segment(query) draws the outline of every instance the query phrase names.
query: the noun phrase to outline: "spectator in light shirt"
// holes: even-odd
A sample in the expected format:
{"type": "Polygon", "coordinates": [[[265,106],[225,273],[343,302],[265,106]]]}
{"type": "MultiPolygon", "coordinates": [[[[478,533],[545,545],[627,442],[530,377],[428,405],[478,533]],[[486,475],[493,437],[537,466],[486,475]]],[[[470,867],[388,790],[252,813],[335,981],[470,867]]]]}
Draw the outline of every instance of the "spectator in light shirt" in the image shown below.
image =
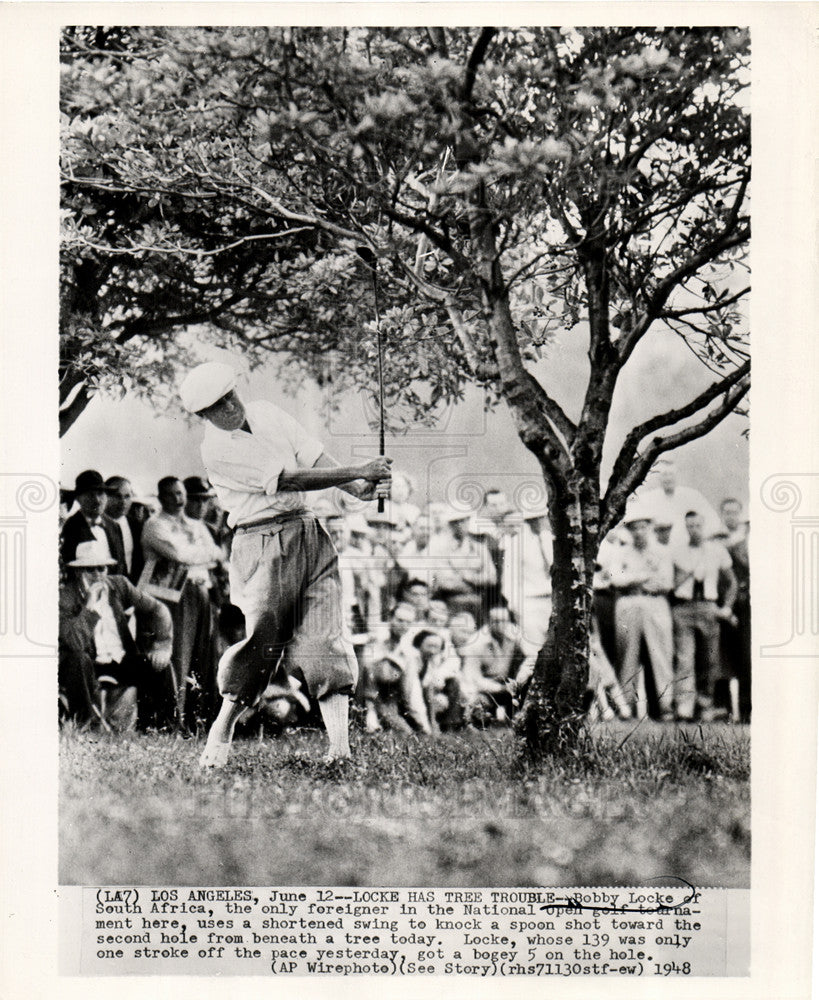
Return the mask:
{"type": "Polygon", "coordinates": [[[213,674],[212,615],[209,594],[211,583],[210,571],[223,555],[203,521],[192,520],[184,513],[187,497],[183,483],[178,477],[168,476],[159,481],[157,491],[162,510],[145,523],[142,534],[142,545],[145,561],[162,559],[187,566],[187,578],[178,601],[171,608],[174,627],[173,671],[175,691],[156,692],[158,703],[158,725],[170,725],[173,721],[184,732],[190,723],[186,715],[189,690],[193,676],[200,687],[213,674]]]}
{"type": "Polygon", "coordinates": [[[720,652],[720,622],[733,620],[733,605],[738,591],[730,554],[722,543],[705,537],[704,520],[699,511],[691,510],[684,516],[689,541],[675,549],[673,555],[675,604],[673,614],[676,655],[676,698],[678,715],[686,720],[692,718],[697,707],[702,721],[711,721],[727,713],[714,705],[714,687],[723,676],[720,652]],[[699,648],[704,669],[697,673],[697,652],[699,648]]]}
{"type": "Polygon", "coordinates": [[[615,621],[620,671],[620,684],[627,704],[641,719],[647,715],[648,707],[644,667],[641,661],[641,646],[645,643],[663,722],[674,718],[673,628],[668,596],[673,584],[673,566],[668,550],[657,542],[652,531],[652,522],[646,511],[635,505],[623,521],[632,538],[632,545],[622,547],[619,564],[613,566],[610,573],[611,583],[616,588],[615,621]]]}

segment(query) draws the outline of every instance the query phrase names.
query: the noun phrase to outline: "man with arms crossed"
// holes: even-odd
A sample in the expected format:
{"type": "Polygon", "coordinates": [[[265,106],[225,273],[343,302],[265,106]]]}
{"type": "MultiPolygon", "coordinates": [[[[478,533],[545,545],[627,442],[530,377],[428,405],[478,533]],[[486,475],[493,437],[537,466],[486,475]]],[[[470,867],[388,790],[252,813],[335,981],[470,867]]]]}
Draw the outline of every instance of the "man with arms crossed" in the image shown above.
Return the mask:
{"type": "Polygon", "coordinates": [[[357,662],[343,622],[337,554],[327,534],[305,506],[303,492],[337,486],[364,501],[389,494],[391,458],[380,457],[362,466],[339,467],[318,442],[286,413],[267,401],[242,402],[235,391],[237,373],[228,365],[210,361],[191,370],[179,389],[184,407],[208,422],[201,452],[211,482],[235,532],[230,561],[231,600],[245,615],[247,637],[224,652],[219,664],[218,682],[223,701],[199,763],[203,767],[222,767],[227,763],[235,722],[246,707],[256,704],[274,669],[279,669],[285,653],[290,664],[301,668],[312,696],[318,701],[329,739],[328,761],[349,758],[348,723],[349,698],[357,681],[357,662]]]}

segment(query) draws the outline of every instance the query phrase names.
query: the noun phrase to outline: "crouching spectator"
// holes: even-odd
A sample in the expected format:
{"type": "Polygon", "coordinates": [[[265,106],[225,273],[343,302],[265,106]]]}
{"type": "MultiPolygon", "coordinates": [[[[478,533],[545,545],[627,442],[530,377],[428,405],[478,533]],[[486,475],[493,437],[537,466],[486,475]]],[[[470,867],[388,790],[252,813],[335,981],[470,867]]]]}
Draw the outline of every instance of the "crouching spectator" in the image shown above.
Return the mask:
{"type": "Polygon", "coordinates": [[[170,669],[172,642],[171,615],[162,603],[135,588],[125,576],[108,576],[108,568],[115,563],[103,545],[96,540],[77,543],[75,558],[67,563],[67,578],[59,594],[59,686],[64,713],[83,727],[94,725],[106,731],[123,731],[136,727],[138,708],[138,687],[150,678],[150,672],[170,669]],[[136,612],[136,639],[131,631],[127,614],[131,608],[136,612]]]}
{"type": "Polygon", "coordinates": [[[453,644],[461,663],[460,678],[467,723],[483,727],[493,721],[507,722],[514,684],[509,683],[508,673],[509,662],[496,656],[497,648],[488,632],[477,629],[474,617],[468,612],[459,612],[451,616],[449,627],[453,644]]]}
{"type": "Polygon", "coordinates": [[[378,635],[373,645],[371,690],[374,697],[373,704],[378,722],[383,727],[404,733],[409,733],[416,729],[429,734],[431,729],[420,679],[421,659],[419,651],[413,644],[415,616],[414,608],[405,603],[399,603],[393,610],[386,634],[378,635]]]}
{"type": "Polygon", "coordinates": [[[436,735],[443,731],[456,730],[464,725],[464,708],[460,682],[460,662],[446,636],[437,631],[424,629],[415,634],[413,644],[420,654],[420,666],[419,675],[432,733],[436,735]]]}
{"type": "Polygon", "coordinates": [[[489,641],[489,649],[493,664],[492,675],[506,684],[506,690],[495,696],[495,701],[501,710],[498,714],[498,721],[510,718],[518,708],[526,690],[533,671],[538,648],[522,634],[520,627],[513,622],[509,608],[498,604],[489,610],[488,623],[485,633],[489,641]]]}

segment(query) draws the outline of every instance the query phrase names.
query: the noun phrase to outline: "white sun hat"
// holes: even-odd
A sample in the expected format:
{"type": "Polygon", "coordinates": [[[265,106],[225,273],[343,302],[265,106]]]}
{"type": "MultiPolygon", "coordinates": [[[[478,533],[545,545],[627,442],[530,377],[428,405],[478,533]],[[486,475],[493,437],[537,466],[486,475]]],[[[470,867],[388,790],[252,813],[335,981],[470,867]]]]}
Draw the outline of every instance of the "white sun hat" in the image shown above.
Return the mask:
{"type": "Polygon", "coordinates": [[[235,369],[229,365],[219,362],[206,362],[195,367],[186,375],[179,387],[179,394],[183,405],[190,413],[196,413],[216,403],[236,386],[238,377],[235,369]]]}

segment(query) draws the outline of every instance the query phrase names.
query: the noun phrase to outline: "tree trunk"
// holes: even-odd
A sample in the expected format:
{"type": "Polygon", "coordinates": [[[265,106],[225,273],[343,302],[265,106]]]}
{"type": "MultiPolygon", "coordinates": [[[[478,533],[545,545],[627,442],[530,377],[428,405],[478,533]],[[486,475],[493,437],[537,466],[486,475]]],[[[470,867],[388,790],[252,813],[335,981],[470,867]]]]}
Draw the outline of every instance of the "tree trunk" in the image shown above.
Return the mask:
{"type": "Polygon", "coordinates": [[[576,745],[583,723],[585,694],[588,678],[589,638],[592,604],[592,583],[596,543],[585,519],[584,487],[576,482],[551,490],[550,517],[554,543],[552,574],[552,611],[545,643],[537,657],[532,680],[517,723],[523,757],[536,764],[542,763],[546,758],[571,753],[576,745]]]}

